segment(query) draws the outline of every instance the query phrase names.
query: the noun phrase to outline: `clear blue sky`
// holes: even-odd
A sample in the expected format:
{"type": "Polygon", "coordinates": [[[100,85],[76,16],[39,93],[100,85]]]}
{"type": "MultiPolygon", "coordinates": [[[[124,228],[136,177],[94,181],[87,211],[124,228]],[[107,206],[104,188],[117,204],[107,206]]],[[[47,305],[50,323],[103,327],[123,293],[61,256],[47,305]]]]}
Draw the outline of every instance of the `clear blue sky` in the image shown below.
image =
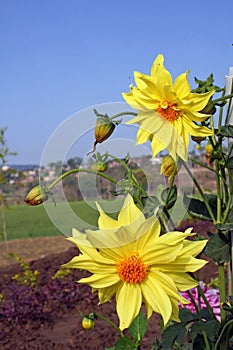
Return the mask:
{"type": "MultiPolygon", "coordinates": [[[[101,0],[97,1],[63,0],[0,0],[0,126],[8,126],[6,137],[10,150],[18,152],[18,156],[10,158],[9,162],[18,164],[39,163],[45,145],[53,132],[64,120],[78,111],[94,105],[111,102],[123,102],[120,92],[128,92],[129,83],[133,83],[133,70],[149,73],[152,62],[159,52],[164,54],[166,67],[171,71],[174,77],[190,68],[190,82],[193,87],[193,76],[204,79],[213,71],[216,84],[223,86],[225,76],[228,72],[229,66],[233,65],[233,0],[217,1],[213,0],[179,1],[163,1],[147,0],[143,1],[127,0],[110,1],[101,0]]],[[[84,139],[84,144],[78,156],[82,156],[91,146],[89,140],[86,145],[84,139]]],[[[85,124],[85,120],[80,119],[80,123],[85,124]]]]}

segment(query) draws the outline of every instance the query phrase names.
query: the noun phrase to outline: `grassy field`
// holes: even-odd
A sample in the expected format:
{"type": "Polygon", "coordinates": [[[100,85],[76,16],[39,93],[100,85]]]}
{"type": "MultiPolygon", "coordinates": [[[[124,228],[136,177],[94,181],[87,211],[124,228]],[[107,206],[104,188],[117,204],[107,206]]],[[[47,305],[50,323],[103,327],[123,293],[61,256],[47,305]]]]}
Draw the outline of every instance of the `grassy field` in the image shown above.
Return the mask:
{"type": "MultiPolygon", "coordinates": [[[[25,205],[12,206],[6,210],[6,215],[7,233],[8,239],[31,238],[36,237],[61,235],[63,234],[69,236],[71,233],[71,228],[75,227],[81,231],[92,225],[95,226],[97,225],[98,214],[94,202],[87,202],[82,201],[78,202],[72,202],[68,203],[68,213],[67,210],[67,206],[63,203],[58,203],[56,206],[52,203],[47,203],[45,209],[43,205],[35,207],[29,207],[25,205]]],[[[121,206],[122,200],[118,199],[112,202],[100,201],[102,208],[112,216],[116,216],[121,206]]],[[[172,217],[177,224],[183,217],[184,210],[180,201],[173,210],[172,217]]],[[[1,217],[0,220],[0,234],[2,229],[1,217]]]]}
{"type": "MultiPolygon", "coordinates": [[[[76,227],[80,230],[84,230],[89,225],[96,226],[99,214],[95,208],[94,202],[70,202],[69,205],[71,210],[77,218],[77,222],[69,223],[65,210],[66,210],[64,203],[59,203],[55,206],[52,202],[46,205],[46,210],[43,205],[34,207],[30,207],[25,205],[11,206],[6,209],[6,222],[8,239],[29,238],[44,236],[53,236],[62,234],[58,227],[55,226],[47,213],[47,210],[55,214],[55,218],[60,218],[64,231],[67,226],[67,235],[70,235],[71,229],[72,227],[76,227]]],[[[119,208],[119,202],[114,201],[111,206],[111,211],[118,210],[119,208]]],[[[106,210],[108,206],[104,201],[101,206],[106,210]]],[[[0,217],[0,232],[2,237],[2,222],[0,217]]]]}

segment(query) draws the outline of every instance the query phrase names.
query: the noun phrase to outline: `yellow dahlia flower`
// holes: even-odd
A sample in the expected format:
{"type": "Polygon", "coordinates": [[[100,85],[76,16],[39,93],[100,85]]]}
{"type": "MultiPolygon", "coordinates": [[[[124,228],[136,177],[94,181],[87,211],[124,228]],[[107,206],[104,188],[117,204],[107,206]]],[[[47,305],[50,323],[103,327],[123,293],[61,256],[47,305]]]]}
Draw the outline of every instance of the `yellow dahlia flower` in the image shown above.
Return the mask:
{"type": "Polygon", "coordinates": [[[152,152],[154,156],[163,149],[167,149],[171,156],[175,159],[177,155],[184,160],[187,160],[188,147],[189,143],[189,135],[201,137],[212,135],[212,131],[206,127],[202,126],[198,126],[195,122],[205,121],[210,115],[199,113],[207,104],[214,91],[199,94],[190,92],[190,86],[188,82],[188,71],[178,76],[175,80],[173,85],[171,75],[164,66],[164,59],[163,55],[159,54],[152,65],[150,76],[135,71],[134,76],[137,87],[131,86],[130,93],[123,93],[124,98],[134,109],[139,110],[138,115],[126,124],[138,123],[140,126],[137,136],[137,144],[145,143],[149,139],[151,142],[152,152]]]}
{"type": "Polygon", "coordinates": [[[105,214],[98,205],[100,216],[98,221],[99,231],[87,230],[85,234],[73,229],[73,236],[69,240],[76,244],[81,253],[63,266],[70,268],[75,268],[89,271],[92,275],[86,278],[82,278],[78,282],[90,285],[94,291],[98,291],[99,304],[107,302],[116,294],[116,307],[120,322],[120,329],[128,328],[139,312],[143,302],[145,303],[148,317],[150,317],[153,311],[162,315],[165,325],[170,319],[178,321],[178,300],[183,304],[189,303],[178,292],[185,291],[196,286],[198,283],[186,273],[196,271],[205,265],[206,261],[194,257],[203,250],[207,240],[193,242],[185,239],[191,235],[191,228],[183,232],[168,232],[160,237],[160,225],[155,215],[147,219],[135,205],[131,196],[128,195],[116,221],[105,214]]]}

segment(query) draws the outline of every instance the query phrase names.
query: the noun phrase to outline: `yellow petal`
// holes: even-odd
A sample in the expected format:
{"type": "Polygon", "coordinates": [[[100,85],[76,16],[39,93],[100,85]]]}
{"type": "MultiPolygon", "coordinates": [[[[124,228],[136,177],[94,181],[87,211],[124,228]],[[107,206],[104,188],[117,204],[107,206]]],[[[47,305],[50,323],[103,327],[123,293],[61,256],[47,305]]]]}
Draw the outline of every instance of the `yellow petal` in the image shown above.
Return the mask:
{"type": "Polygon", "coordinates": [[[179,309],[178,305],[177,300],[171,297],[170,299],[172,306],[172,312],[171,317],[170,319],[177,322],[180,322],[179,315],[179,309]]]}
{"type": "Polygon", "coordinates": [[[179,273],[173,272],[167,272],[168,276],[173,280],[177,287],[179,291],[186,291],[197,286],[198,285],[198,281],[197,281],[190,276],[189,274],[182,272],[177,272],[179,273]]]}
{"type": "Polygon", "coordinates": [[[195,242],[190,241],[186,240],[184,243],[184,248],[182,250],[181,254],[189,255],[189,254],[193,256],[194,257],[198,255],[198,254],[202,252],[202,251],[205,247],[208,241],[208,240],[195,241],[195,242]]]}
{"type": "Polygon", "coordinates": [[[152,111],[144,109],[144,110],[139,112],[135,118],[131,119],[124,124],[141,124],[143,120],[147,119],[149,116],[149,118],[151,117],[151,113],[153,113],[152,111]]]}
{"type": "Polygon", "coordinates": [[[157,75],[157,70],[158,66],[162,66],[161,65],[163,66],[164,60],[164,56],[161,54],[159,54],[154,61],[151,68],[151,75],[156,77],[157,75]]]}
{"type": "Polygon", "coordinates": [[[176,285],[172,279],[171,280],[171,276],[163,273],[157,269],[157,270],[152,268],[151,271],[150,277],[154,279],[161,287],[167,295],[175,300],[177,300],[177,305],[179,300],[182,303],[186,303],[186,299],[178,293],[178,290],[176,285]]]}
{"type": "Polygon", "coordinates": [[[159,242],[162,243],[164,243],[173,246],[180,243],[183,243],[186,237],[187,238],[188,236],[192,236],[194,235],[187,232],[174,231],[172,232],[167,232],[166,235],[163,235],[159,237],[159,242]]]}
{"type": "Polygon", "coordinates": [[[165,326],[168,322],[171,316],[172,312],[172,307],[170,299],[168,296],[160,286],[155,282],[157,281],[152,278],[148,277],[145,282],[141,283],[141,288],[143,295],[143,297],[155,312],[157,312],[162,315],[164,322],[165,326]]]}
{"type": "Polygon", "coordinates": [[[92,287],[97,289],[102,288],[110,287],[119,282],[120,280],[119,276],[115,273],[116,274],[105,274],[99,275],[95,274],[89,277],[80,279],[78,282],[79,283],[89,284],[92,287]]]}
{"type": "Polygon", "coordinates": [[[165,272],[169,272],[168,271],[173,273],[180,272],[194,272],[198,270],[204,266],[207,262],[207,261],[200,259],[192,258],[194,257],[183,255],[185,256],[178,256],[176,260],[171,263],[173,264],[160,264],[161,271],[165,272]]]}
{"type": "Polygon", "coordinates": [[[154,78],[157,86],[160,91],[163,91],[163,88],[165,85],[172,86],[172,78],[170,72],[168,72],[164,66],[163,61],[164,63],[164,59],[163,55],[159,54],[155,60],[152,66],[151,70],[151,74],[154,78]]]}
{"type": "Polygon", "coordinates": [[[122,330],[129,327],[138,314],[140,310],[142,302],[142,296],[140,288],[137,284],[133,285],[128,283],[123,283],[116,293],[117,311],[120,322],[119,328],[122,330]]]}
{"type": "MultiPolygon", "coordinates": [[[[118,217],[118,221],[121,227],[122,226],[128,225],[134,222],[138,225],[139,225],[146,220],[143,214],[138,208],[135,204],[133,200],[132,196],[128,195],[127,196],[121,209],[118,217]]],[[[136,226],[135,229],[137,229],[136,226]]]]}
{"type": "Polygon", "coordinates": [[[106,229],[110,228],[111,229],[118,228],[120,225],[118,221],[113,219],[104,212],[98,203],[96,203],[96,205],[100,215],[98,219],[98,227],[101,229],[106,229]]]}
{"type": "Polygon", "coordinates": [[[111,299],[114,294],[116,294],[117,290],[119,287],[121,283],[121,282],[118,283],[112,286],[101,289],[98,290],[98,294],[99,302],[98,304],[102,304],[107,302],[111,299]]]}
{"type": "Polygon", "coordinates": [[[150,248],[152,241],[155,245],[160,234],[161,227],[158,219],[155,214],[149,218],[142,223],[136,233],[135,238],[137,239],[135,242],[135,249],[143,251],[148,248],[146,247],[149,246],[150,248]]]}
{"type": "Polygon", "coordinates": [[[184,98],[190,94],[190,86],[188,82],[188,75],[189,71],[188,71],[185,73],[181,74],[175,79],[174,84],[174,90],[179,97],[179,99],[183,99],[184,98]]]}
{"type": "Polygon", "coordinates": [[[150,98],[159,102],[162,99],[161,94],[154,81],[152,77],[138,72],[135,72],[134,75],[135,82],[138,88],[138,89],[142,90],[144,94],[145,94],[150,98]]]}
{"type": "Polygon", "coordinates": [[[194,93],[190,93],[190,95],[188,97],[189,101],[192,103],[191,106],[191,111],[195,111],[198,112],[202,110],[207,104],[212,95],[216,92],[213,90],[208,92],[200,94],[194,93]]]}
{"type": "Polygon", "coordinates": [[[210,129],[204,126],[199,126],[194,123],[195,122],[190,122],[190,121],[186,115],[183,115],[182,119],[184,127],[190,135],[195,136],[211,136],[213,133],[214,132],[210,129]]]}
{"type": "Polygon", "coordinates": [[[152,245],[152,244],[142,251],[141,255],[143,259],[144,262],[150,266],[152,265],[159,266],[160,264],[173,262],[176,258],[177,255],[181,252],[183,245],[181,244],[177,244],[174,246],[170,246],[166,244],[160,243],[157,239],[156,245],[152,245]]]}
{"type": "Polygon", "coordinates": [[[103,274],[110,273],[108,274],[115,273],[116,271],[116,267],[115,263],[111,260],[105,258],[99,254],[98,255],[99,261],[97,262],[90,259],[89,256],[85,255],[81,255],[73,257],[69,262],[63,265],[64,267],[69,268],[76,268],[82,270],[86,270],[92,273],[103,274]]]}

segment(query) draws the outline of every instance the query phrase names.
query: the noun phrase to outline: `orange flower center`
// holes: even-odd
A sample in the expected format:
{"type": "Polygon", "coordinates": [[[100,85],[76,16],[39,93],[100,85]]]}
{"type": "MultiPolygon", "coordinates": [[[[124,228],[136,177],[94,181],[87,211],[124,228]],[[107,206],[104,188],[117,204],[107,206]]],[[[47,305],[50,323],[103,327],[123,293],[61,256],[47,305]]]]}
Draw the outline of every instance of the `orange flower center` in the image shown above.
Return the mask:
{"type": "Polygon", "coordinates": [[[162,100],[157,110],[161,116],[168,120],[169,122],[173,122],[175,120],[179,117],[179,111],[176,107],[175,104],[171,104],[173,103],[166,101],[168,100],[162,100]]]}
{"type": "Polygon", "coordinates": [[[133,284],[139,283],[143,281],[146,277],[148,273],[148,265],[145,264],[140,258],[137,252],[133,253],[128,257],[117,264],[117,272],[120,277],[122,281],[133,284]]]}

